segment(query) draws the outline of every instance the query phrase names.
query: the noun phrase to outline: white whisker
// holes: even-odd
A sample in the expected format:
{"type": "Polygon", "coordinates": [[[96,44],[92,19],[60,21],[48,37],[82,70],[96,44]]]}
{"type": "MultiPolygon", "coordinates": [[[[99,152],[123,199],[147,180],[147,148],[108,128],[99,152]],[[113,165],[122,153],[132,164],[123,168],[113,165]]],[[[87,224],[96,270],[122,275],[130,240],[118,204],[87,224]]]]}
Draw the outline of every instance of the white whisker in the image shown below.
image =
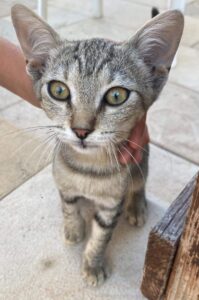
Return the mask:
{"type": "Polygon", "coordinates": [[[144,181],[145,184],[146,182],[146,181],[144,177],[144,175],[140,166],[136,159],[134,157],[129,151],[126,147],[122,146],[123,150],[124,148],[126,152],[127,151],[134,161],[139,170],[142,177],[144,181]]]}
{"type": "MultiPolygon", "coordinates": [[[[133,183],[133,180],[131,172],[129,167],[127,163],[126,166],[130,175],[130,176],[132,180],[133,183]]],[[[122,153],[119,148],[118,146],[117,149],[119,153],[120,153],[124,160],[124,157],[122,153]]]]}
{"type": "MultiPolygon", "coordinates": [[[[41,147],[46,145],[46,144],[51,137],[51,136],[47,136],[44,140],[40,142],[40,144],[35,147],[26,160],[25,164],[26,163],[27,163],[33,156],[41,147]]],[[[54,134],[52,134],[53,137],[54,134]]]]}

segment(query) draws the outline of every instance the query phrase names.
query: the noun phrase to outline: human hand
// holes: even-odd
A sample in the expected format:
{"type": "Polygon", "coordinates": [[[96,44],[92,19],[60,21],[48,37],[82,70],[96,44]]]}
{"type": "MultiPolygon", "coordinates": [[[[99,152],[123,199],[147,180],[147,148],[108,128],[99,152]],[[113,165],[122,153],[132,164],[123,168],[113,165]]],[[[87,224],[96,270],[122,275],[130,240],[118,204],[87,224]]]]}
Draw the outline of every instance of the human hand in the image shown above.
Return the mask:
{"type": "Polygon", "coordinates": [[[121,164],[126,164],[130,162],[137,163],[135,162],[139,163],[141,161],[142,157],[142,152],[144,145],[146,145],[149,141],[149,136],[147,127],[146,122],[146,114],[145,114],[132,130],[128,143],[123,146],[121,146],[120,151],[118,154],[118,157],[121,164]]]}

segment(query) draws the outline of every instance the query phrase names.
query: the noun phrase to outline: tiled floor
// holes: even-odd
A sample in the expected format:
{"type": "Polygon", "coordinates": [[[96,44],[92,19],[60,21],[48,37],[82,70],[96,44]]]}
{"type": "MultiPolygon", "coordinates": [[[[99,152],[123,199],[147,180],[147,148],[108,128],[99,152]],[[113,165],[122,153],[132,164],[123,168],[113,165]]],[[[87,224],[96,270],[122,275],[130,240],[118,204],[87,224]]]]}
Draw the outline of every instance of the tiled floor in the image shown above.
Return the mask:
{"type": "MultiPolygon", "coordinates": [[[[199,0],[188,0],[185,14],[185,29],[179,50],[177,66],[171,70],[169,82],[158,100],[149,111],[147,122],[149,126],[151,141],[150,170],[147,187],[147,196],[153,202],[149,207],[149,220],[144,228],[140,231],[126,229],[125,224],[120,225],[110,247],[115,265],[113,277],[107,283],[98,293],[83,287],[78,271],[80,252],[83,246],[72,248],[64,248],[59,238],[61,219],[58,195],[52,182],[51,172],[49,167],[40,172],[47,164],[50,158],[49,149],[42,146],[43,135],[34,132],[24,132],[22,128],[46,124],[49,122],[42,111],[33,107],[29,104],[2,88],[0,90],[0,209],[1,213],[0,224],[0,265],[4,267],[0,269],[0,299],[13,300],[46,299],[67,300],[79,299],[80,294],[84,300],[99,299],[104,300],[113,299],[138,300],[143,299],[139,291],[139,283],[148,233],[151,227],[164,212],[166,207],[173,201],[183,187],[196,172],[199,166],[199,70],[198,66],[199,58],[199,0]],[[50,260],[53,267],[44,270],[45,260],[50,260]],[[127,230],[128,239],[121,234],[127,230]]],[[[55,27],[62,37],[69,39],[87,38],[96,36],[119,40],[130,38],[138,27],[150,18],[151,0],[110,0],[104,1],[104,19],[92,19],[91,0],[49,0],[49,11],[48,20],[51,25],[55,27]]],[[[3,0],[0,3],[0,34],[17,44],[17,40],[9,17],[10,5],[15,2],[28,4],[29,7],[36,8],[36,1],[23,0],[19,1],[3,0]]],[[[162,11],[167,5],[167,0],[154,0],[152,5],[157,5],[162,11]]]]}

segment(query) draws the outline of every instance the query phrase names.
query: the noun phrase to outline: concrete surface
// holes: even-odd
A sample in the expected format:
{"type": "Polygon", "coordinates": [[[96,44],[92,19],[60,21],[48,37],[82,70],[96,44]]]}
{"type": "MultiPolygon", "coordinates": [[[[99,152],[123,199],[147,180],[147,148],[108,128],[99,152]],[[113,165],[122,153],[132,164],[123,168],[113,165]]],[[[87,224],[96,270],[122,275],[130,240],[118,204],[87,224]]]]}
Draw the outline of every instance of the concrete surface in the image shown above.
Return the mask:
{"type": "Polygon", "coordinates": [[[171,151],[199,165],[199,116],[199,93],[174,83],[168,83],[165,87],[159,98],[151,108],[148,114],[148,119],[147,119],[152,142],[162,147],[167,150],[171,151]]]}
{"type": "MultiPolygon", "coordinates": [[[[103,286],[97,289],[87,287],[80,276],[81,256],[86,243],[75,246],[66,246],[63,241],[61,203],[52,179],[50,167],[39,173],[3,200],[0,204],[1,217],[0,220],[0,262],[1,267],[0,276],[0,300],[9,299],[44,300],[51,299],[55,300],[60,299],[75,300],[114,299],[121,300],[144,299],[140,293],[139,286],[142,274],[142,269],[149,230],[159,219],[164,214],[164,209],[155,203],[149,203],[149,217],[146,226],[140,229],[132,229],[122,218],[118,225],[108,249],[107,255],[112,269],[112,275],[103,286]]],[[[88,227],[90,218],[87,217],[88,227]]],[[[84,215],[88,216],[87,210],[84,215]]]]}

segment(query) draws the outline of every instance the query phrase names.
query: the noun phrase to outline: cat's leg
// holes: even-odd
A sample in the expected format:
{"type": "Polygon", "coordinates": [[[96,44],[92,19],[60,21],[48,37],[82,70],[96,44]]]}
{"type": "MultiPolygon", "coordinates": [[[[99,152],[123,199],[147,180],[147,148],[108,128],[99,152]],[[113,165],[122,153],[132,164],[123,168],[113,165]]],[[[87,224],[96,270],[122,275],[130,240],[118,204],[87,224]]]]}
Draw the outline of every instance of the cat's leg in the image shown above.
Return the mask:
{"type": "Polygon", "coordinates": [[[126,218],[130,225],[136,226],[140,227],[144,225],[146,221],[147,217],[147,202],[145,196],[145,191],[144,187],[139,190],[131,193],[130,193],[128,198],[127,199],[127,203],[125,211],[125,214],[126,218]]]}
{"type": "Polygon", "coordinates": [[[108,270],[104,260],[104,256],[106,248],[108,243],[111,238],[113,230],[115,227],[122,208],[122,202],[113,208],[99,208],[96,213],[93,220],[92,225],[92,229],[90,238],[87,243],[83,258],[83,276],[88,284],[94,286],[101,285],[108,276],[108,270]]]}
{"type": "Polygon", "coordinates": [[[79,198],[77,197],[68,197],[61,192],[60,192],[62,203],[62,207],[64,218],[64,231],[65,239],[68,244],[74,244],[80,242],[84,239],[85,235],[85,222],[79,211],[78,202],[79,198]]]}
{"type": "Polygon", "coordinates": [[[126,203],[125,214],[126,218],[130,225],[136,226],[140,227],[143,226],[146,221],[147,217],[147,202],[145,196],[145,185],[147,177],[148,171],[148,156],[149,150],[147,146],[146,149],[147,153],[144,153],[143,159],[139,165],[139,167],[135,165],[133,165],[131,169],[132,173],[132,180],[129,180],[129,184],[126,196],[126,203]]]}

